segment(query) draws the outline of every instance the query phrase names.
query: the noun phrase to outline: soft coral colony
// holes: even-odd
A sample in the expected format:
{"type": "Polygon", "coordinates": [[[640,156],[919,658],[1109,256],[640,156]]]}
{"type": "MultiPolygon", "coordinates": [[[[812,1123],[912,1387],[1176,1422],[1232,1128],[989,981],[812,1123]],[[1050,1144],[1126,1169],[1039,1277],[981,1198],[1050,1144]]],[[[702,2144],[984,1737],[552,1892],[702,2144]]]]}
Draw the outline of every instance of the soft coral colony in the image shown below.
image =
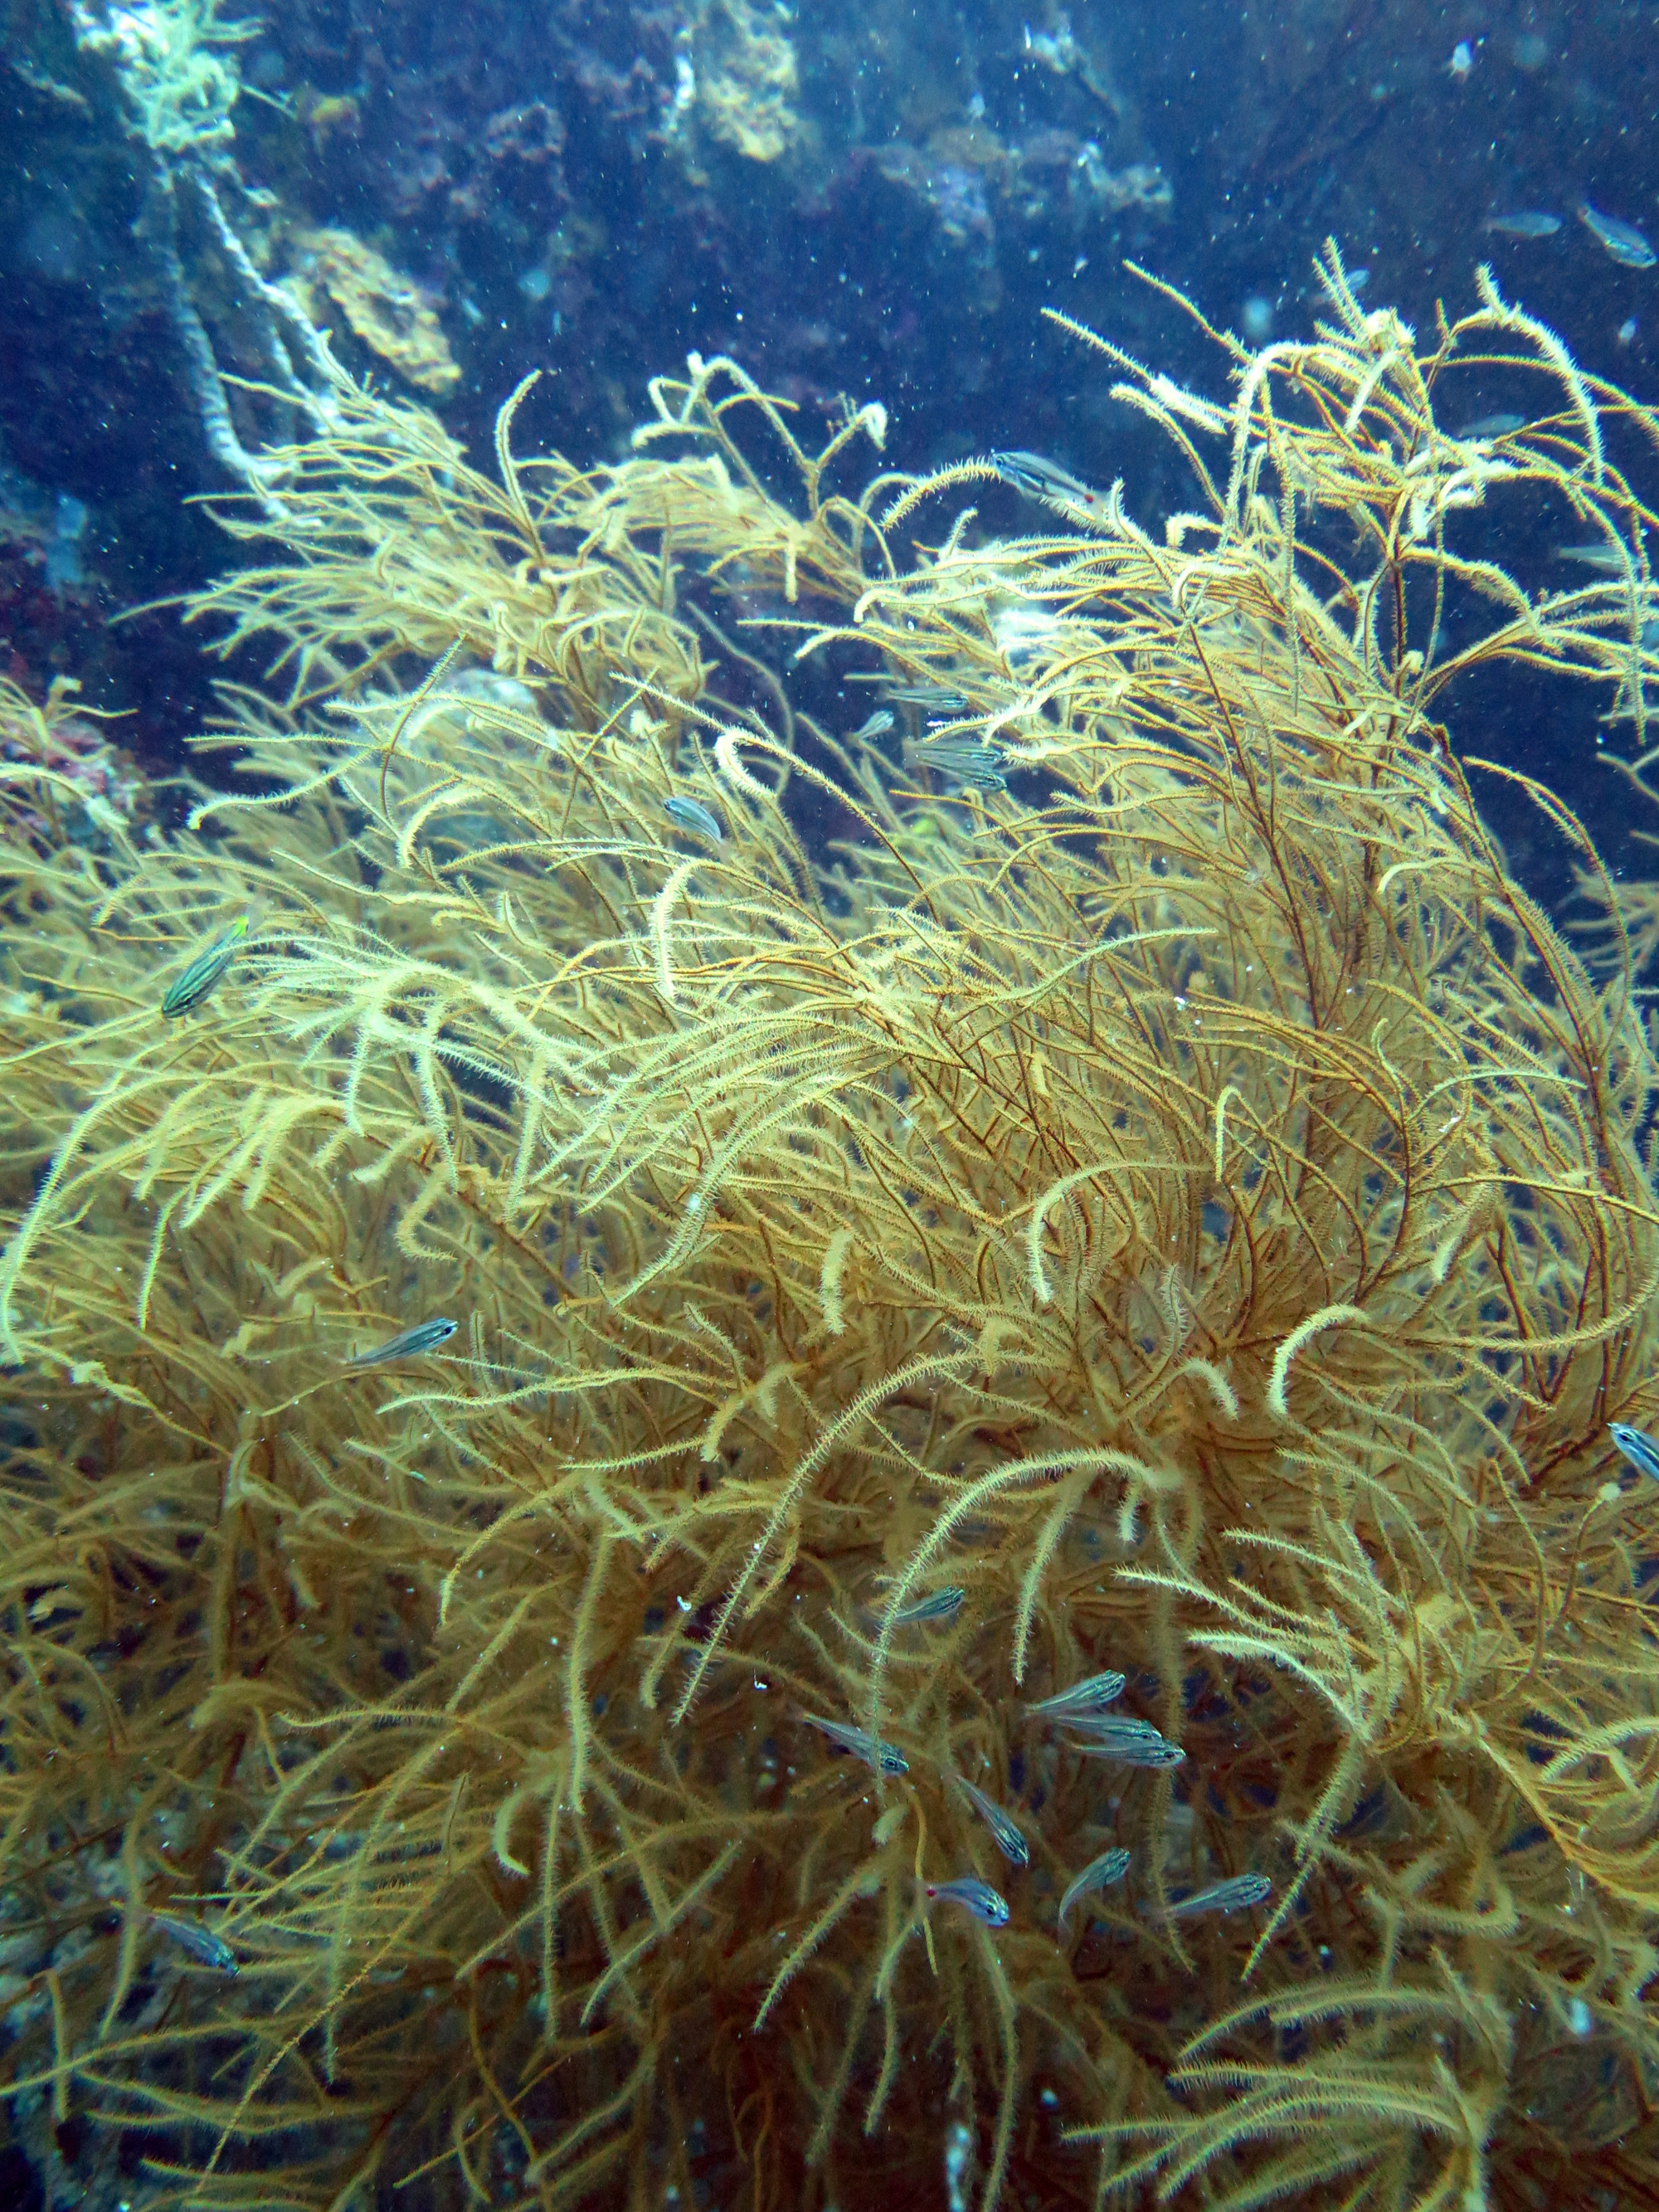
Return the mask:
{"type": "Polygon", "coordinates": [[[199,2206],[1042,2204],[1589,2207],[1653,2200],[1658,1674],[1643,1567],[1659,1548],[1659,1489],[1620,1460],[1607,1425],[1648,1421],[1659,1231],[1644,1146],[1655,1079],[1619,894],[1557,800],[1601,915],[1582,959],[1512,879],[1433,710],[1444,684],[1482,661],[1598,686],[1639,784],[1646,764],[1644,510],[1619,458],[1652,423],[1492,289],[1430,345],[1355,301],[1333,256],[1319,335],[1232,360],[1224,406],[1113,356],[1120,388],[1185,454],[1194,508],[1149,537],[1105,494],[1012,540],[977,536],[947,479],[854,482],[884,423],[866,410],[816,456],[732,363],[694,362],[618,466],[514,457],[511,405],[486,472],[421,411],[336,381],[327,432],[274,459],[283,502],[226,518],[258,550],[197,610],[221,636],[273,645],[264,691],[227,690],[239,782],[169,837],[58,840],[17,765],[6,779],[3,1349],[15,1375],[3,1479],[5,1991],[10,2124],[33,2142],[74,2118],[147,2172],[153,2201],[199,2206]],[[1533,599],[1459,538],[1471,509],[1522,487],[1620,550],[1587,587],[1533,599]],[[1473,358],[1533,378],[1537,427],[1472,441],[1438,428],[1436,400],[1473,358]],[[916,729],[846,736],[802,709],[797,666],[880,679],[916,729]],[[1450,605],[1486,610],[1443,661],[1428,641],[1450,605]]]}

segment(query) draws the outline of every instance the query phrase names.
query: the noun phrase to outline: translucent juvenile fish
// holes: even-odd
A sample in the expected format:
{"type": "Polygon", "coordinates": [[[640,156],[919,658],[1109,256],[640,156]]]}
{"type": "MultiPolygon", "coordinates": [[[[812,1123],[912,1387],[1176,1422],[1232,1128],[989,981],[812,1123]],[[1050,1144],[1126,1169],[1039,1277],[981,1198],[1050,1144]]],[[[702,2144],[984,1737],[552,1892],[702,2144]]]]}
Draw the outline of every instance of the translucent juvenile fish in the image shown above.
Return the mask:
{"type": "Polygon", "coordinates": [[[367,1367],[423,1354],[447,1340],[455,1331],[457,1325],[453,1319],[440,1317],[428,1321],[403,1332],[380,1346],[353,1357],[345,1363],[352,1367],[367,1367]]]}
{"type": "Polygon", "coordinates": [[[238,1964],[234,1952],[223,1938],[193,1919],[154,1911],[149,1915],[153,1923],[203,1965],[232,1976],[237,1972],[238,1964]]]}
{"type": "Polygon", "coordinates": [[[926,1893],[929,1899],[940,1898],[962,1905],[988,1926],[1001,1927],[1009,1920],[1009,1906],[1001,1895],[978,1877],[962,1877],[940,1885],[926,1884],[926,1893]]]}
{"type": "Polygon", "coordinates": [[[1544,210],[1523,210],[1494,214],[1485,220],[1482,228],[1491,233],[1522,239],[1536,239],[1554,235],[1562,227],[1560,218],[1544,210]]]}
{"type": "Polygon", "coordinates": [[[943,1620],[953,1617],[961,1606],[966,1592],[961,1586],[946,1586],[902,1607],[891,1617],[894,1626],[943,1620]]]}
{"type": "Polygon", "coordinates": [[[896,1775],[908,1772],[908,1761],[894,1746],[872,1739],[868,1732],[807,1712],[802,1717],[836,1744],[883,1774],[896,1775]]]}
{"type": "Polygon", "coordinates": [[[1636,269],[1645,269],[1654,265],[1656,258],[1654,249],[1640,230],[1620,219],[1602,214],[1586,203],[1577,210],[1581,220],[1597,236],[1612,258],[1623,265],[1636,269]]]}
{"type": "Polygon", "coordinates": [[[1113,1702],[1121,1695],[1127,1683],[1124,1674],[1114,1670],[1108,1670],[1089,1677],[1028,1707],[1030,1713],[1053,1721],[1066,1721],[1076,1716],[1095,1713],[1113,1702]]]}
{"type": "Polygon", "coordinates": [[[1478,418],[1451,434],[1464,441],[1490,440],[1521,430],[1526,426],[1526,417],[1516,412],[1498,412],[1478,418]]]}
{"type": "MultiPolygon", "coordinates": [[[[1559,547],[1555,554],[1559,559],[1573,562],[1607,574],[1621,575],[1626,572],[1626,561],[1613,546],[1602,542],[1559,547]]],[[[1634,567],[1633,558],[1627,565],[1634,567]]]]}
{"type": "Polygon", "coordinates": [[[995,452],[986,457],[1000,478],[1025,496],[1067,516],[1080,512],[1094,521],[1103,518],[1107,505],[1103,496],[1046,457],[1026,451],[995,452]]]}
{"type": "Polygon", "coordinates": [[[710,810],[690,797],[677,793],[667,798],[664,803],[665,811],[681,826],[707,838],[716,844],[724,843],[724,835],[721,824],[710,810]]]}
{"type": "Polygon", "coordinates": [[[1115,1847],[1104,1851],[1076,1875],[1063,1894],[1059,1909],[1059,1923],[1063,1929],[1072,1907],[1082,1897],[1115,1883],[1123,1877],[1130,1863],[1131,1855],[1127,1850],[1115,1847]]]}
{"type": "Polygon", "coordinates": [[[971,738],[931,741],[912,748],[908,755],[911,766],[927,769],[981,791],[1006,792],[1008,785],[1000,769],[1000,756],[996,750],[971,738]]]}
{"type": "Polygon", "coordinates": [[[1010,1815],[991,1798],[964,1778],[956,1778],[987,1826],[1003,1856],[1014,1866],[1024,1867],[1029,1863],[1029,1849],[1026,1839],[1010,1815]]]}
{"type": "Polygon", "coordinates": [[[1646,1431],[1625,1424],[1610,1424],[1608,1433],[1626,1460],[1640,1473],[1659,1480],[1659,1443],[1646,1431]]]}
{"type": "Polygon", "coordinates": [[[241,916],[223,933],[194,957],[165,994],[160,1009],[164,1018],[173,1018],[187,1013],[210,994],[231,963],[249,929],[248,917],[241,916]]]}
{"type": "Polygon", "coordinates": [[[968,702],[964,694],[951,687],[927,681],[894,681],[883,685],[884,696],[896,703],[918,707],[934,712],[956,712],[966,708],[968,702]]]}
{"type": "Polygon", "coordinates": [[[1076,1717],[1066,1723],[1085,1740],[1074,1742],[1073,1747],[1090,1755],[1110,1759],[1123,1764],[1156,1769],[1181,1763],[1185,1754],[1151,1724],[1132,1717],[1101,1716],[1097,1717],[1076,1717]]]}
{"type": "Polygon", "coordinates": [[[1169,1916],[1173,1918],[1194,1917],[1212,1912],[1226,1913],[1261,1904],[1272,1891],[1272,1880],[1258,1873],[1249,1873],[1209,1886],[1169,1906],[1169,1916]]]}
{"type": "Polygon", "coordinates": [[[860,728],[852,733],[853,742],[872,740],[890,730],[894,726],[894,716],[889,709],[879,709],[873,713],[860,728]]]}

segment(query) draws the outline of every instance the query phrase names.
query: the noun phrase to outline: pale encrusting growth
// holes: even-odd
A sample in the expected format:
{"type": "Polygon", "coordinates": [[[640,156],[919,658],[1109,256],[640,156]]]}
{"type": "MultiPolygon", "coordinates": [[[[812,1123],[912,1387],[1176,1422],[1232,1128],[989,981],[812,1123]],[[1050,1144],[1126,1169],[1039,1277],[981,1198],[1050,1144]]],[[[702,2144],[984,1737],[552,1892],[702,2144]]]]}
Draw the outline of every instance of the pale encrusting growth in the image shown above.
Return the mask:
{"type": "Polygon", "coordinates": [[[1640,1574],[1659,1547],[1659,1484],[1619,1486],[1610,1419],[1651,1431],[1659,1224],[1645,1151],[1654,1071],[1613,889],[1580,841],[1605,920],[1593,975],[1510,879],[1431,708],[1451,673],[1498,658],[1600,684],[1645,776],[1646,573],[1613,428],[1639,418],[1495,294],[1428,344],[1358,304],[1333,260],[1322,332],[1235,359],[1231,405],[1119,364],[1194,468],[1194,510],[1151,534],[1104,489],[1057,534],[984,541],[933,500],[991,465],[843,493],[885,424],[853,413],[818,456],[729,363],[696,362],[619,466],[514,458],[510,404],[486,476],[422,412],[340,386],[335,431],[281,456],[283,513],[232,518],[260,550],[196,610],[217,636],[276,643],[281,695],[234,694],[243,794],[206,792],[172,838],[70,843],[19,768],[4,779],[1,1352],[20,1373],[0,1505],[6,1688],[0,1880],[53,1935],[50,1980],[6,1985],[13,2087],[148,2136],[189,2204],[719,2205],[726,2212],[937,2201],[947,2124],[951,2201],[1395,2211],[1640,2202],[1654,2180],[1659,1686],[1640,1574]],[[964,741],[994,734],[1008,784],[915,789],[915,766],[800,711],[790,653],[957,697],[964,741]],[[1628,566],[1540,603],[1457,546],[1461,516],[1521,483],[1626,548],[1628,566]],[[1436,427],[1463,350],[1536,370],[1539,427],[1469,442],[1436,427]],[[236,1964],[147,2011],[149,1931],[199,1924],[236,1964]],[[162,1018],[171,981],[240,914],[249,927],[186,1018],[162,1018]],[[1428,645],[1447,592],[1487,611],[1442,665],[1428,645]],[[725,619],[726,584],[789,611],[767,640],[725,619]],[[827,860],[797,832],[804,792],[847,838],[827,860]]]}

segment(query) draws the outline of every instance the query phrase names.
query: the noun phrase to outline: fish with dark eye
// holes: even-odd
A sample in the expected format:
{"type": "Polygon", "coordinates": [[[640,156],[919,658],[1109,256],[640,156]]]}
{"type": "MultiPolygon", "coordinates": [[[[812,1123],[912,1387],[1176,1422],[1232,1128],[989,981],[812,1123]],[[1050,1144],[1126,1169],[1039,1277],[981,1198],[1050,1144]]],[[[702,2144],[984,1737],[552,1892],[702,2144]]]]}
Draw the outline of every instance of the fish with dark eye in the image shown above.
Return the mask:
{"type": "Polygon", "coordinates": [[[962,1877],[940,1884],[925,1884],[927,1897],[959,1905],[986,1925],[998,1928],[1008,1923],[1009,1908],[1005,1898],[978,1877],[962,1877]]]}
{"type": "Polygon", "coordinates": [[[1072,1748],[1088,1755],[1139,1767],[1158,1769],[1182,1763],[1185,1755],[1179,1747],[1169,1741],[1153,1725],[1133,1717],[1103,1715],[1094,1717],[1079,1716],[1070,1718],[1066,1724],[1075,1733],[1072,1748]]]}
{"type": "Polygon", "coordinates": [[[865,723],[851,734],[851,742],[871,741],[893,729],[895,718],[891,712],[886,709],[879,709],[871,714],[865,723]]]}
{"type": "Polygon", "coordinates": [[[965,1592],[961,1586],[945,1586],[902,1607],[891,1615],[890,1625],[895,1627],[942,1621],[953,1618],[963,1601],[965,1592]]]}
{"type": "Polygon", "coordinates": [[[1609,1425],[1608,1433],[1627,1462],[1638,1472],[1659,1481],[1659,1443],[1648,1431],[1621,1423],[1609,1425]]]}
{"type": "Polygon", "coordinates": [[[232,963],[248,933],[249,919],[245,915],[194,957],[164,995],[160,1011],[166,1018],[182,1017],[201,1003],[212,992],[232,963]]]}
{"type": "Polygon", "coordinates": [[[996,747],[984,744],[976,739],[951,738],[927,741],[907,749],[907,760],[912,768],[925,768],[966,787],[982,792],[1006,792],[1008,786],[1000,767],[1004,757],[996,747]]]}
{"type": "Polygon", "coordinates": [[[152,1911],[149,1916],[153,1925],[164,1933],[200,1964],[232,1977],[239,1971],[235,1952],[222,1937],[195,1919],[161,1911],[152,1911]]]}
{"type": "Polygon", "coordinates": [[[1212,1913],[1224,1914],[1261,1904],[1270,1893],[1273,1887],[1270,1878],[1258,1873],[1249,1873],[1211,1885],[1177,1901],[1167,1909],[1170,1918],[1194,1917],[1212,1913]]]}
{"type": "Polygon", "coordinates": [[[1006,1859],[1018,1868],[1029,1864],[1029,1848],[1026,1839],[1010,1815],[994,1800],[971,1783],[958,1776],[958,1783],[971,1802],[1006,1859]]]}
{"type": "Polygon", "coordinates": [[[908,1772],[908,1762],[896,1747],[872,1738],[867,1731],[806,1712],[801,1717],[828,1736],[838,1747],[850,1753],[883,1775],[894,1776],[908,1772]]]}
{"type": "Polygon", "coordinates": [[[1063,1929],[1072,1908],[1079,1899],[1123,1879],[1132,1859],[1128,1850],[1115,1846],[1102,1853],[1079,1873],[1066,1888],[1061,1899],[1058,1917],[1059,1925],[1063,1929]]]}
{"type": "Polygon", "coordinates": [[[1656,257],[1654,249],[1640,229],[1617,218],[1604,215],[1585,202],[1577,210],[1581,220],[1601,241],[1610,257],[1624,266],[1643,270],[1654,265],[1656,257]]]}
{"type": "Polygon", "coordinates": [[[1053,1722],[1069,1721],[1077,1717],[1093,1715],[1116,1700],[1126,1686],[1126,1676],[1117,1670],[1106,1670],[1085,1679],[1067,1688],[1028,1706],[1027,1711],[1035,1717],[1053,1722]]]}
{"type": "Polygon", "coordinates": [[[710,810],[696,800],[676,793],[664,801],[665,810],[678,826],[702,836],[716,845],[724,843],[723,826],[710,810]]]}
{"type": "Polygon", "coordinates": [[[436,1317],[410,1328],[377,1347],[350,1358],[345,1364],[356,1369],[389,1364],[428,1352],[448,1340],[456,1331],[457,1322],[447,1317],[436,1317]]]}
{"type": "Polygon", "coordinates": [[[1104,496],[1044,456],[1024,451],[1001,451],[988,455],[988,461],[1000,480],[1029,499],[1073,520],[1080,516],[1097,526],[1106,522],[1109,505],[1104,496]]]}

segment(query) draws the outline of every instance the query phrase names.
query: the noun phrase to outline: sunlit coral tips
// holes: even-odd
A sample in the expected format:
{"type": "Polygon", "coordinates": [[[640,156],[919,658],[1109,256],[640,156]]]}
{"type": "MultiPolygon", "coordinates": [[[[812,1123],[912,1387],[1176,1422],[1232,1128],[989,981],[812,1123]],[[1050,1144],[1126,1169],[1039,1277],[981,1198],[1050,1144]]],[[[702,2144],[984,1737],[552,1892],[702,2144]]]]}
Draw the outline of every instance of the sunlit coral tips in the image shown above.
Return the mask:
{"type": "Polygon", "coordinates": [[[1614,1423],[1609,1425],[1609,1433],[1625,1459],[1640,1473],[1659,1480],[1659,1443],[1645,1431],[1624,1424],[1614,1423]]]}
{"type": "Polygon", "coordinates": [[[988,1884],[976,1877],[963,1877],[939,1885],[926,1885],[928,1899],[940,1898],[962,1905],[988,1926],[1000,1927],[1009,1920],[1009,1907],[1005,1899],[988,1884]]]}
{"type": "Polygon", "coordinates": [[[164,1018],[173,1018],[187,1013],[209,995],[228,969],[249,928],[248,918],[244,915],[191,962],[164,996],[161,1010],[164,1018]]]}

